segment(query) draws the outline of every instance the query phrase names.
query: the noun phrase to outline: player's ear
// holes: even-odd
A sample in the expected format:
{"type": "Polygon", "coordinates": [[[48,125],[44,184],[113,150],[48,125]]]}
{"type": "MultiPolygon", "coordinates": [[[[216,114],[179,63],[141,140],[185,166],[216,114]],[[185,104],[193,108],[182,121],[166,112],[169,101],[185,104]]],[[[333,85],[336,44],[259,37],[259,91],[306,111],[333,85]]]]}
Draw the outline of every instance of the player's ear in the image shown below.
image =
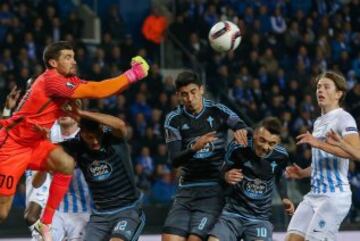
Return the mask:
{"type": "Polygon", "coordinates": [[[48,63],[52,68],[56,68],[57,66],[57,61],[54,59],[50,59],[49,58],[48,63]]]}
{"type": "Polygon", "coordinates": [[[339,101],[344,94],[344,92],[339,90],[336,91],[336,96],[339,101]]]}
{"type": "Polygon", "coordinates": [[[205,92],[204,87],[204,85],[201,85],[200,88],[200,94],[203,95],[204,95],[204,90],[205,92]]]}
{"type": "Polygon", "coordinates": [[[275,135],[274,138],[275,142],[276,140],[276,145],[277,145],[281,142],[281,138],[280,135],[275,135]]]}

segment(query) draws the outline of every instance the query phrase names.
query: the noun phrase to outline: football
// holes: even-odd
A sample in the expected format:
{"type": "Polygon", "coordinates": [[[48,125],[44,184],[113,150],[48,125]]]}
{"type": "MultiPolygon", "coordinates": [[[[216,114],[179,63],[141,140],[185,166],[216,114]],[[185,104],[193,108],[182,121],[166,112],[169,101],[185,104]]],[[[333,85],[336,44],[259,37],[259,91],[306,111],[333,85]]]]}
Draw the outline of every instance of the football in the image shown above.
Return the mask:
{"type": "Polygon", "coordinates": [[[235,50],[239,45],[241,41],[241,34],[240,30],[237,25],[229,21],[221,21],[212,26],[212,27],[209,32],[208,38],[211,46],[215,51],[220,52],[224,52],[232,50],[235,50]]]}

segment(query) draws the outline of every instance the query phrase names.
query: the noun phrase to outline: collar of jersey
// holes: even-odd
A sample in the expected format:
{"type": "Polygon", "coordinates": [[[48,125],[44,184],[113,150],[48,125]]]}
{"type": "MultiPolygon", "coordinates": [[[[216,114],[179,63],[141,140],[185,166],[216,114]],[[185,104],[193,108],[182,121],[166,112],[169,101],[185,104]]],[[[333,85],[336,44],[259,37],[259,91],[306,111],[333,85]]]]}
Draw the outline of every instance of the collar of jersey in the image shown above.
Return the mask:
{"type": "Polygon", "coordinates": [[[324,118],[328,116],[332,115],[337,112],[341,110],[342,110],[344,109],[340,107],[335,109],[334,109],[325,114],[321,115],[320,118],[324,118]]]}

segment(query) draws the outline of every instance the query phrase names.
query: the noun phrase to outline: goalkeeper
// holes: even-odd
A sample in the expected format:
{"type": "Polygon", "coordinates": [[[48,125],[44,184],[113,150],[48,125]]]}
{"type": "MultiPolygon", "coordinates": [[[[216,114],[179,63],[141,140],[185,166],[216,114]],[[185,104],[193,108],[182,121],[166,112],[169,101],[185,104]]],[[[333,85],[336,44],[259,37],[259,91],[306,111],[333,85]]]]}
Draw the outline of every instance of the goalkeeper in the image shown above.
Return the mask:
{"type": "Polygon", "coordinates": [[[69,42],[62,41],[51,44],[44,49],[43,60],[47,70],[38,77],[19,103],[17,109],[10,118],[1,120],[0,139],[0,221],[4,221],[9,213],[18,181],[26,169],[48,171],[53,173],[53,179],[49,191],[49,198],[41,218],[36,226],[45,241],[51,240],[50,226],[54,213],[67,191],[75,165],[74,159],[59,146],[50,142],[44,134],[64,112],[64,108],[75,99],[90,98],[103,98],[120,93],[131,84],[147,76],[149,67],[145,60],[139,56],[132,59],[131,68],[119,76],[98,82],[81,80],[77,76],[77,66],[73,47],[69,42]]]}

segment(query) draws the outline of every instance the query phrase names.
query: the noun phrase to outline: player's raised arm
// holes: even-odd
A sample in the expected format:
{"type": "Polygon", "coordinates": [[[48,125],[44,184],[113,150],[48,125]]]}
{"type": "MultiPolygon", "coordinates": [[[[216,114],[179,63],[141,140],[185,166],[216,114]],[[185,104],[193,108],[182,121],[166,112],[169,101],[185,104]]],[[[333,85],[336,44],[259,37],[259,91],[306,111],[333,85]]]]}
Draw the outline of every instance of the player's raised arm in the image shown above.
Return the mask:
{"type": "Polygon", "coordinates": [[[44,51],[43,60],[47,69],[39,80],[36,81],[44,82],[44,89],[48,97],[55,98],[59,97],[64,98],[78,99],[85,98],[105,98],[118,93],[122,91],[131,84],[141,79],[145,78],[148,74],[149,66],[143,58],[139,56],[134,57],[131,62],[131,68],[118,76],[100,81],[84,81],[77,77],[77,64],[75,58],[74,48],[71,43],[64,41],[60,41],[46,47],[44,51]]]}
{"type": "Polygon", "coordinates": [[[117,137],[125,137],[126,139],[127,134],[127,130],[125,122],[121,119],[117,117],[110,115],[97,112],[94,112],[82,110],[78,110],[78,114],[80,118],[88,119],[99,123],[108,127],[112,129],[112,133],[117,137]]]}
{"type": "Polygon", "coordinates": [[[81,83],[75,88],[73,94],[69,97],[74,98],[103,98],[119,93],[129,86],[130,84],[134,83],[139,80],[145,78],[148,74],[149,66],[145,60],[141,56],[137,56],[132,59],[131,68],[124,73],[116,77],[107,79],[99,82],[89,81],[81,83]]]}

